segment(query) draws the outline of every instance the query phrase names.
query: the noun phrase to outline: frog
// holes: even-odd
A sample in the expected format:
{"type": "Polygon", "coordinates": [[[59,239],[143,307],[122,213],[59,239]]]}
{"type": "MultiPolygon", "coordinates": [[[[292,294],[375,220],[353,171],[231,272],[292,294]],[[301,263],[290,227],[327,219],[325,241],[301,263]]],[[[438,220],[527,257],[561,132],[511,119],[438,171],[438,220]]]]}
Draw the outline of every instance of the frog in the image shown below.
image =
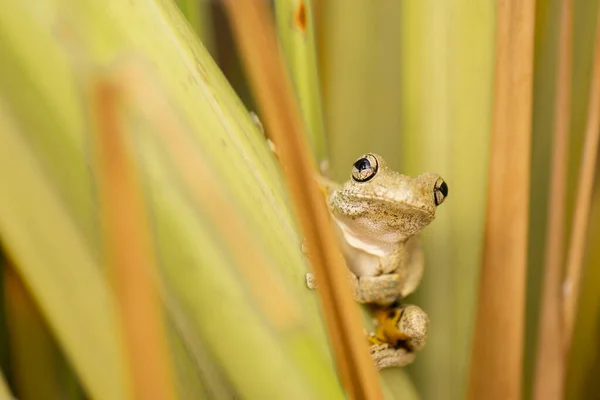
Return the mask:
{"type": "Polygon", "coordinates": [[[414,361],[416,352],[421,351],[426,344],[429,321],[427,314],[418,306],[403,304],[395,307],[374,309],[376,331],[367,334],[370,345],[370,353],[377,369],[380,370],[385,368],[406,366],[414,361]]]}
{"type": "MultiPolygon", "coordinates": [[[[321,173],[316,177],[327,199],[328,206],[348,269],[348,275],[354,298],[358,303],[368,303],[374,305],[376,332],[367,333],[371,355],[377,369],[405,366],[413,362],[416,352],[422,350],[426,343],[429,319],[426,313],[416,305],[404,304],[400,306],[399,301],[414,292],[423,276],[424,258],[418,237],[419,232],[433,221],[438,206],[442,204],[448,195],[448,184],[439,176],[428,172],[413,179],[390,169],[382,157],[373,153],[365,153],[354,162],[349,180],[343,186],[327,178],[328,160],[322,160],[320,164],[321,173]]],[[[264,128],[257,114],[250,111],[250,118],[264,135],[264,128]]],[[[306,273],[306,285],[314,290],[317,286],[313,274],[306,273]]],[[[278,157],[274,144],[267,137],[267,142],[272,153],[278,157]]],[[[304,244],[301,250],[307,255],[308,250],[304,244]]]]}
{"type": "MultiPolygon", "coordinates": [[[[419,240],[419,233],[434,220],[437,209],[445,200],[448,195],[448,185],[438,174],[425,173],[415,178],[404,175],[389,168],[383,157],[374,153],[365,153],[353,163],[350,179],[343,184],[338,184],[323,176],[318,178],[326,196],[330,214],[348,269],[348,277],[355,301],[374,305],[383,310],[383,317],[378,318],[379,325],[378,334],[369,334],[372,355],[378,369],[394,366],[403,366],[413,361],[415,352],[422,349],[426,341],[429,319],[424,311],[413,305],[398,305],[399,301],[415,291],[421,280],[424,268],[424,257],[419,240]],[[396,320],[386,316],[397,316],[396,320]]],[[[309,288],[317,288],[313,274],[308,273],[305,280],[309,288]]]]}

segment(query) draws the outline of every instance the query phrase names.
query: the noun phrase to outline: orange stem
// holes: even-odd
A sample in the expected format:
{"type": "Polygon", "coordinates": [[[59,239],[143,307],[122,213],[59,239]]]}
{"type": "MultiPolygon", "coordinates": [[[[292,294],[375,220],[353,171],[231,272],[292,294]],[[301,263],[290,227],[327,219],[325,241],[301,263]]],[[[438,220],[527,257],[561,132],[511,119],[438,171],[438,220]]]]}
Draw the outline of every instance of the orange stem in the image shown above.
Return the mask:
{"type": "Polygon", "coordinates": [[[120,95],[118,87],[105,80],[100,80],[93,88],[94,113],[96,120],[97,169],[105,249],[108,259],[110,275],[113,281],[123,333],[124,348],[132,382],[131,394],[134,399],[175,399],[175,394],[172,379],[165,332],[162,324],[161,305],[156,286],[156,272],[148,223],[144,209],[144,202],[133,162],[125,141],[125,131],[120,113],[120,95]]]}
{"type": "Polygon", "coordinates": [[[564,389],[565,363],[563,347],[556,345],[562,341],[562,328],[561,285],[564,257],[566,201],[568,164],[568,149],[571,107],[572,36],[573,0],[563,0],[561,9],[559,33],[559,45],[557,57],[557,64],[554,137],[551,166],[548,215],[548,225],[545,254],[545,266],[541,309],[539,322],[533,397],[537,400],[558,400],[563,398],[564,389]]]}
{"type": "Polygon", "coordinates": [[[268,9],[268,3],[263,0],[227,0],[225,4],[239,46],[268,132],[276,146],[291,193],[296,212],[303,232],[316,278],[320,285],[318,292],[320,296],[342,383],[351,399],[379,399],[383,397],[373,362],[369,356],[357,305],[353,300],[347,280],[345,266],[332,231],[328,212],[322,195],[314,178],[315,170],[313,161],[310,156],[297,105],[293,97],[278,48],[273,21],[268,9]]]}
{"type": "Polygon", "coordinates": [[[521,397],[523,345],[529,204],[532,98],[535,1],[499,0],[498,5],[498,14],[496,46],[496,66],[488,196],[483,262],[472,353],[469,389],[469,399],[517,399],[521,397]]]}
{"type": "MultiPolygon", "coordinates": [[[[567,259],[566,274],[563,289],[563,328],[564,336],[563,345],[567,358],[571,346],[580,292],[582,268],[594,183],[600,133],[600,25],[597,21],[594,56],[594,60],[588,107],[588,118],[583,148],[583,154],[580,167],[573,221],[567,259]]],[[[600,22],[600,8],[596,20],[600,22]]]]}

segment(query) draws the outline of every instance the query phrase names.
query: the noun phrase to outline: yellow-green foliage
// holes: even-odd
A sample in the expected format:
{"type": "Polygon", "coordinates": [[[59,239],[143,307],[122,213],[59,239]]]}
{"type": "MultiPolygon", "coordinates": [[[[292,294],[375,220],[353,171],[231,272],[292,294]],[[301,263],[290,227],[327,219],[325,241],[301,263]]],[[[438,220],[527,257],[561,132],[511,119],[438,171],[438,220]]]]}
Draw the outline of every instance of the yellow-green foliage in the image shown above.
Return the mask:
{"type": "MultiPolygon", "coordinates": [[[[8,338],[20,335],[9,360],[15,364],[31,358],[31,349],[41,347],[30,375],[3,371],[18,395],[24,394],[23,384],[61,391],[59,383],[41,380],[43,364],[71,371],[91,398],[123,399],[128,382],[114,297],[103,267],[106,262],[102,241],[92,131],[99,116],[92,106],[96,81],[115,83],[120,97],[118,129],[124,132],[142,179],[152,236],[178,392],[181,398],[253,398],[344,399],[330,353],[316,295],[303,286],[307,265],[278,164],[247,111],[206,50],[214,53],[224,27],[213,25],[214,2],[186,0],[162,0],[123,1],[115,0],[4,0],[0,2],[0,239],[3,250],[34,300],[46,324],[36,336],[19,334],[28,326],[41,326],[39,315],[28,319],[5,298],[8,338]]],[[[341,1],[276,0],[275,7],[279,38],[316,160],[329,158],[332,178],[346,180],[353,160],[369,150],[383,155],[393,167],[413,176],[428,171],[439,173],[448,182],[450,195],[423,236],[427,269],[420,289],[406,301],[420,305],[431,317],[429,343],[410,369],[381,372],[386,399],[464,398],[483,237],[493,90],[496,2],[438,1],[341,1]],[[299,26],[298,9],[303,6],[306,26],[299,26]]],[[[549,156],[553,124],[557,31],[559,0],[539,0],[536,9],[536,32],[530,230],[524,393],[528,399],[533,372],[545,239],[549,156]]],[[[596,191],[573,354],[569,361],[567,398],[591,398],[597,395],[599,282],[597,274],[598,196],[596,191]]],[[[567,215],[571,215],[586,120],[597,0],[575,0],[574,6],[572,111],[567,215]]],[[[4,380],[0,380],[0,399],[8,396],[4,380]]],[[[65,398],[82,398],[71,387],[65,398]]],[[[63,379],[47,373],[43,379],[63,379]]]]}
{"type": "Polygon", "coordinates": [[[216,397],[273,398],[343,398],[331,360],[314,294],[304,288],[306,264],[276,162],[257,127],[171,1],[124,2],[44,0],[33,5],[11,0],[0,5],[0,121],[2,125],[0,225],[4,245],[88,393],[98,399],[121,399],[127,384],[119,344],[113,296],[102,268],[105,261],[99,236],[94,151],[90,134],[98,117],[90,105],[95,81],[105,78],[116,84],[123,98],[120,126],[133,150],[143,180],[156,257],[160,266],[168,329],[171,334],[179,390],[183,398],[216,397]],[[257,250],[263,261],[259,268],[255,259],[235,257],[240,246],[257,250]],[[196,160],[198,181],[191,184],[189,165],[181,160],[196,160]],[[238,221],[238,237],[228,232],[227,218],[238,221]],[[285,314],[278,313],[278,305],[288,306],[285,314]],[[225,199],[219,204],[210,203],[213,198],[225,199]]]}
{"type": "Polygon", "coordinates": [[[435,221],[425,230],[426,268],[422,285],[415,295],[405,301],[420,305],[431,317],[431,328],[427,346],[410,368],[420,393],[426,398],[461,398],[464,393],[470,350],[470,340],[482,239],[492,92],[495,10],[493,2],[384,2],[375,6],[368,2],[358,2],[351,7],[342,1],[330,1],[323,5],[321,65],[323,69],[327,132],[330,140],[333,174],[339,179],[347,179],[352,161],[361,154],[370,151],[382,154],[393,166],[408,174],[415,175],[428,171],[439,173],[448,183],[450,191],[448,200],[439,210],[435,221]]]}

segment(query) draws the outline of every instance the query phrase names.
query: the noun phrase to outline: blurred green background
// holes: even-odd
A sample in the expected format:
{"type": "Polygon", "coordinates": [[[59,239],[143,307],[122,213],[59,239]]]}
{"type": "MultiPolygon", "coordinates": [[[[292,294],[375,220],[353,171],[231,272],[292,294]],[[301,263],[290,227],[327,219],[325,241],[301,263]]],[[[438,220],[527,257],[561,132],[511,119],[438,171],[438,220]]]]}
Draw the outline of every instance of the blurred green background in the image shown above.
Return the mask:
{"type": "MultiPolygon", "coordinates": [[[[231,255],[231,236],[214,227],[225,220],[211,219],[201,200],[192,198],[173,161],[177,157],[160,150],[170,140],[152,118],[151,102],[140,101],[124,120],[134,137],[145,182],[157,253],[167,294],[166,318],[177,372],[177,390],[181,398],[279,398],[342,398],[332,367],[316,299],[301,286],[306,267],[284,185],[275,161],[245,111],[257,109],[221,1],[177,0],[181,15],[169,0],[142,1],[123,6],[120,2],[45,0],[35,7],[11,0],[0,3],[0,133],[24,153],[6,152],[0,176],[0,193],[28,187],[0,205],[0,238],[10,266],[4,276],[4,304],[0,359],[7,382],[20,399],[97,397],[102,391],[102,368],[113,368],[120,360],[111,338],[102,341],[110,356],[103,357],[96,352],[79,356],[72,334],[94,320],[107,336],[114,335],[111,312],[99,320],[78,318],[91,310],[83,308],[74,314],[71,329],[62,329],[70,310],[48,305],[61,288],[81,277],[65,266],[85,258],[91,272],[103,263],[95,201],[88,132],[93,115],[85,105],[89,80],[99,73],[115,74],[122,64],[141,71],[140,86],[151,82],[153,97],[167,97],[164,114],[180,122],[205,164],[215,169],[215,188],[232,201],[228,208],[254,236],[247,240],[265,256],[266,274],[290,293],[290,304],[300,310],[292,322],[263,320],[263,310],[251,302],[243,309],[252,286],[231,255]],[[75,234],[57,233],[50,227],[36,234],[16,234],[19,224],[53,222],[43,204],[15,205],[35,192],[17,167],[37,162],[40,193],[51,193],[75,234]],[[68,252],[78,245],[85,257],[52,258],[59,278],[51,289],[34,278],[43,272],[45,253],[35,246],[49,235],[81,237],[75,243],[63,242],[60,252],[68,252]],[[202,280],[217,269],[216,278],[196,287],[188,281],[202,280]],[[264,371],[254,378],[259,359],[271,359],[264,371]],[[237,344],[240,320],[248,343],[237,344]],[[17,299],[28,290],[35,301],[17,299]],[[39,219],[27,216],[39,206],[39,219]],[[214,298],[225,299],[215,310],[214,298]],[[221,316],[237,309],[230,320],[221,316]],[[206,326],[223,319],[214,329],[206,326]]],[[[420,288],[407,301],[420,305],[431,317],[428,344],[405,373],[386,370],[382,375],[387,398],[458,399],[465,398],[483,240],[493,91],[496,9],[495,1],[454,0],[351,2],[336,0],[306,2],[309,34],[299,37],[295,11],[302,0],[279,1],[274,3],[282,45],[306,120],[313,151],[319,160],[328,159],[333,179],[347,180],[353,161],[366,151],[381,154],[393,168],[413,176],[428,171],[439,173],[449,185],[450,196],[423,234],[427,268],[420,288]]],[[[531,398],[545,244],[550,158],[554,116],[559,0],[537,0],[536,11],[531,198],[523,395],[531,398]]],[[[591,216],[580,306],[572,355],[568,362],[567,399],[600,399],[600,247],[600,193],[596,188],[591,216]]],[[[567,216],[572,214],[586,117],[598,1],[575,0],[567,216]]],[[[110,297],[106,281],[93,290],[110,297]]],[[[117,370],[105,381],[120,385],[117,370]]]]}

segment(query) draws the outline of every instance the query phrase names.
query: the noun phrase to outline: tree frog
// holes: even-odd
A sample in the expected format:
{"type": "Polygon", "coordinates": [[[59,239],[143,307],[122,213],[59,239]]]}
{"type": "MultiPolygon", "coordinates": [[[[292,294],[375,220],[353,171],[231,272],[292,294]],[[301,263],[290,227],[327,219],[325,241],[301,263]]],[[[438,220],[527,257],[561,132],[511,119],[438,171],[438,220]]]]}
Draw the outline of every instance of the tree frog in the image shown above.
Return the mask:
{"type": "MultiPolygon", "coordinates": [[[[350,179],[341,186],[322,177],[322,184],[326,192],[329,209],[349,271],[349,277],[356,301],[386,307],[384,312],[378,316],[379,326],[377,333],[370,336],[372,354],[378,368],[405,365],[411,362],[414,357],[414,351],[420,350],[426,341],[428,317],[420,308],[413,306],[387,307],[416,290],[423,274],[424,258],[416,235],[434,219],[437,207],[443,203],[448,194],[448,186],[440,176],[432,173],[426,173],[414,178],[403,175],[388,168],[383,158],[376,154],[369,153],[361,156],[353,165],[350,179]]],[[[312,288],[317,287],[312,274],[307,274],[307,285],[312,288]]]]}

